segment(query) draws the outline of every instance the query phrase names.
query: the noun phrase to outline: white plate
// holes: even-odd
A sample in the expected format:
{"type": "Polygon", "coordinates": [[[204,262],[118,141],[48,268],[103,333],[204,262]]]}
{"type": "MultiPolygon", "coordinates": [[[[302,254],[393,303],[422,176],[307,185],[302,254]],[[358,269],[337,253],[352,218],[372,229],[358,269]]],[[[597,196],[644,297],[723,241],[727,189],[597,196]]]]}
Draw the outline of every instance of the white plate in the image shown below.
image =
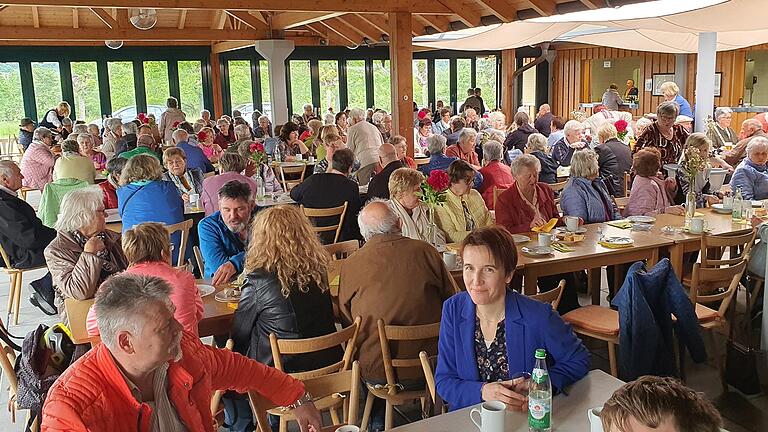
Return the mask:
{"type": "MultiPolygon", "coordinates": [[[[583,226],[579,226],[573,233],[578,234],[583,234],[587,232],[587,228],[583,226]]],[[[555,233],[565,233],[569,232],[566,227],[559,227],[555,229],[555,233]]]]}
{"type": "Polygon", "coordinates": [[[653,223],[657,220],[654,217],[641,215],[636,215],[638,216],[631,216],[627,218],[630,222],[637,223],[653,223]]]}
{"type": "Polygon", "coordinates": [[[752,207],[759,208],[763,206],[763,201],[753,200],[751,202],[752,207]]]}
{"type": "Polygon", "coordinates": [[[533,256],[544,256],[549,255],[553,253],[553,249],[550,247],[535,246],[527,247],[521,247],[521,251],[526,254],[533,256]]]}
{"type": "Polygon", "coordinates": [[[728,214],[732,213],[732,209],[728,209],[724,208],[722,203],[716,203],[718,204],[714,204],[711,206],[714,212],[724,214],[728,214]]]}
{"type": "Polygon", "coordinates": [[[605,243],[615,245],[630,245],[634,243],[633,239],[628,237],[610,236],[612,237],[606,237],[602,239],[602,242],[605,243]]]}
{"type": "Polygon", "coordinates": [[[200,296],[203,297],[207,296],[215,292],[215,287],[205,284],[197,284],[198,289],[200,293],[200,296]]]}
{"type": "Polygon", "coordinates": [[[513,237],[514,243],[518,244],[519,243],[525,243],[530,241],[531,239],[527,236],[518,234],[514,234],[512,235],[513,237]]]}

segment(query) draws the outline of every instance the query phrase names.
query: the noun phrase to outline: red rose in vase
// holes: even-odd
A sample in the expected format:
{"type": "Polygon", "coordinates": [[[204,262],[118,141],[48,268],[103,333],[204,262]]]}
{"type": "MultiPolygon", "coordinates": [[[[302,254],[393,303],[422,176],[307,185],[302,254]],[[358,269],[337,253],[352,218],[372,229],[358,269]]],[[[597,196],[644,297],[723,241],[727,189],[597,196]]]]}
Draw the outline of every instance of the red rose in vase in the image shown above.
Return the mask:
{"type": "Polygon", "coordinates": [[[620,140],[624,140],[628,132],[627,128],[628,126],[628,122],[622,119],[615,121],[614,125],[617,131],[617,136],[618,136],[620,140]]]}
{"type": "Polygon", "coordinates": [[[448,189],[450,185],[450,178],[448,174],[444,171],[440,170],[433,170],[426,181],[436,192],[442,192],[448,189]]]}

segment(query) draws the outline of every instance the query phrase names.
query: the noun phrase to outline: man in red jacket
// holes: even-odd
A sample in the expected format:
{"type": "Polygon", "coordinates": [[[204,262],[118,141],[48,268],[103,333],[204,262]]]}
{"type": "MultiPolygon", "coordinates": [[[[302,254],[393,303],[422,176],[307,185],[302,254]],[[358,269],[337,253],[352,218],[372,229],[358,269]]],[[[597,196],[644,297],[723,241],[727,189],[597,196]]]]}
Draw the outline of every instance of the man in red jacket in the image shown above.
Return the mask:
{"type": "Polygon", "coordinates": [[[99,312],[97,322],[103,343],[83,356],[65,371],[50,390],[43,410],[42,431],[209,431],[214,432],[210,408],[211,396],[214,390],[256,391],[278,405],[293,407],[302,432],[320,432],[321,418],[302,383],[284,373],[233,352],[203,345],[198,338],[182,331],[182,326],[173,318],[173,307],[168,297],[171,287],[160,278],[122,273],[107,280],[98,290],[95,306],[99,312]]]}

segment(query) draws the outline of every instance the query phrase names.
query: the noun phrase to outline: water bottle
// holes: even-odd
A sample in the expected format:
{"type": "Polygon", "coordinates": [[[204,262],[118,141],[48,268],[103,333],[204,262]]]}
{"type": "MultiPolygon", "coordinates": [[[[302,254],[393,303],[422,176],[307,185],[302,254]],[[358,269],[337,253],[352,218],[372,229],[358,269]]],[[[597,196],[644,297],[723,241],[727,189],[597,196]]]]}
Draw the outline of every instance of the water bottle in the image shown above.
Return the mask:
{"type": "Polygon", "coordinates": [[[538,348],[535,352],[535,363],[531,378],[528,397],[529,401],[529,414],[528,418],[529,428],[529,432],[550,432],[552,429],[551,413],[552,403],[552,390],[550,378],[548,374],[546,362],[546,351],[538,348]]]}
{"type": "Polygon", "coordinates": [[[281,150],[282,152],[281,144],[279,144],[275,146],[275,148],[273,152],[273,158],[275,162],[281,162],[282,158],[281,150]]]}
{"type": "Polygon", "coordinates": [[[266,194],[265,189],[265,183],[260,174],[261,173],[257,173],[256,179],[257,189],[257,199],[259,200],[263,200],[266,194]]]}
{"type": "Polygon", "coordinates": [[[743,216],[743,198],[741,188],[738,188],[735,196],[733,200],[732,209],[732,220],[737,221],[741,221],[743,216]]]}

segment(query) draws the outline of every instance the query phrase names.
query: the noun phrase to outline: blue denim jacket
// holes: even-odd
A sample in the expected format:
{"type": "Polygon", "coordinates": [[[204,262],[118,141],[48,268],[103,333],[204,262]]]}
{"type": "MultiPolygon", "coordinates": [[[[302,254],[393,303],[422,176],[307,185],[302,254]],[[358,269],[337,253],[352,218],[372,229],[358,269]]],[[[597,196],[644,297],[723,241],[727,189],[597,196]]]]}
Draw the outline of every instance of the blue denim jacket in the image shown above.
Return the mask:
{"type": "Polygon", "coordinates": [[[633,380],[644,375],[657,375],[664,376],[677,375],[671,313],[677,318],[676,329],[678,340],[688,348],[694,361],[698,363],[704,362],[707,358],[695,309],[674,272],[668,259],[664,258],[649,271],[646,271],[644,262],[637,262],[632,265],[619,292],[613,300],[612,305],[618,307],[620,326],[619,342],[620,346],[619,355],[620,377],[625,380],[633,380]]]}

